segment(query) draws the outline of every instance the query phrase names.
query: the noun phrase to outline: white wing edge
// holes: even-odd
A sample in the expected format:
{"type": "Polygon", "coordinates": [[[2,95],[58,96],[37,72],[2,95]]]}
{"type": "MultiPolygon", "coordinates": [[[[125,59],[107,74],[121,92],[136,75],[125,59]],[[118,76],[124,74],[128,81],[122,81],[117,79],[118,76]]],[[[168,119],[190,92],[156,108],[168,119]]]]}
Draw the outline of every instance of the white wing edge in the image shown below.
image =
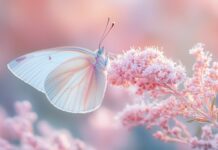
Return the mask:
{"type": "Polygon", "coordinates": [[[102,103],[99,105],[92,109],[90,109],[86,111],[81,111],[76,113],[74,112],[61,109],[61,108],[54,104],[52,102],[49,98],[47,95],[48,94],[45,94],[47,99],[48,99],[50,100],[48,100],[51,105],[52,103],[52,107],[53,106],[57,109],[63,111],[61,112],[66,112],[72,114],[83,114],[90,113],[96,110],[100,107],[102,103]]]}
{"type": "Polygon", "coordinates": [[[21,79],[22,78],[18,75],[11,69],[10,64],[9,62],[7,65],[8,70],[16,77],[23,82],[32,87],[38,91],[44,93],[46,93],[44,91],[36,88],[27,82],[21,79]]]}

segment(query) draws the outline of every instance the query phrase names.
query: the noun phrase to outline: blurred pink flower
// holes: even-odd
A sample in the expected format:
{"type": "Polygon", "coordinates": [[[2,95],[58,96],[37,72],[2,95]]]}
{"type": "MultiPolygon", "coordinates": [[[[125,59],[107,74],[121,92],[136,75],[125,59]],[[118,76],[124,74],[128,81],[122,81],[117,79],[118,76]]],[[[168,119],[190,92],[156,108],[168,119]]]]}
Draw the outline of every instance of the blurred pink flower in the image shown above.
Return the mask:
{"type": "Polygon", "coordinates": [[[35,134],[33,126],[37,119],[37,115],[32,110],[31,104],[27,101],[22,101],[24,102],[16,102],[15,104],[16,116],[12,117],[5,116],[3,110],[2,112],[1,110],[0,116],[4,116],[5,117],[0,117],[1,124],[0,127],[0,150],[92,150],[93,148],[81,141],[72,137],[68,131],[64,130],[58,130],[54,129],[47,124],[47,122],[41,121],[37,124],[35,125],[39,128],[38,129],[39,134],[35,134]],[[18,145],[14,144],[13,140],[19,141],[18,145]]]}
{"type": "Polygon", "coordinates": [[[203,44],[197,44],[194,48],[190,50],[190,54],[194,55],[196,60],[193,66],[193,74],[190,78],[186,76],[186,71],[183,66],[172,61],[164,56],[162,52],[155,48],[145,48],[144,50],[136,49],[132,49],[117,57],[111,61],[111,66],[109,69],[109,82],[113,85],[124,87],[133,87],[137,89],[136,94],[142,97],[142,102],[138,103],[138,102],[131,105],[127,105],[125,109],[117,115],[117,117],[123,125],[129,128],[130,127],[141,125],[145,126],[149,128],[157,126],[160,129],[153,134],[155,138],[168,142],[174,142],[186,144],[190,144],[192,148],[197,148],[206,150],[213,149],[218,149],[217,133],[213,129],[218,129],[218,109],[216,106],[216,95],[218,91],[218,62],[212,62],[212,55],[203,49],[203,44]],[[189,122],[206,123],[209,125],[202,127],[202,133],[200,139],[192,135],[188,125],[181,120],[188,120],[189,122]]]}
{"type": "Polygon", "coordinates": [[[112,149],[114,150],[125,149],[125,147],[127,147],[132,144],[130,140],[129,139],[129,135],[130,133],[117,122],[114,117],[115,116],[115,112],[105,107],[101,107],[100,109],[92,114],[89,119],[88,122],[89,125],[85,128],[84,133],[84,137],[85,137],[95,145],[98,145],[98,149],[106,150],[110,150],[112,149]]]}

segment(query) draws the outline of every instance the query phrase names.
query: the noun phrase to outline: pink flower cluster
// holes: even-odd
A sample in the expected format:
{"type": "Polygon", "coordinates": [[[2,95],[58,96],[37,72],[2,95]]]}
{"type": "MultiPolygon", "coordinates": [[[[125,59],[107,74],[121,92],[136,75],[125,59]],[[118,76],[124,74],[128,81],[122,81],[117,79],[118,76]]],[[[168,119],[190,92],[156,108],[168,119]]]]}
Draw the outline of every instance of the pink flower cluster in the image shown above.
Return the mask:
{"type": "Polygon", "coordinates": [[[157,126],[160,129],[154,133],[154,137],[167,142],[176,142],[188,144],[195,148],[207,150],[217,149],[218,144],[216,131],[209,128],[218,129],[218,109],[216,105],[216,95],[218,91],[218,62],[212,62],[211,56],[208,52],[204,51],[202,44],[197,44],[194,48],[190,50],[190,54],[194,55],[196,60],[193,66],[193,75],[188,77],[184,68],[181,64],[177,64],[164,56],[162,52],[155,48],[145,48],[144,50],[136,49],[132,49],[117,57],[113,60],[111,62],[109,73],[109,82],[113,85],[124,87],[133,87],[137,89],[136,94],[141,97],[142,102],[137,102],[131,105],[127,105],[125,109],[117,115],[117,117],[123,125],[129,128],[130,127],[141,125],[145,126],[149,128],[157,126]],[[202,137],[198,138],[190,132],[189,125],[194,122],[200,125],[203,123],[210,125],[210,128],[207,126],[202,127],[202,137]]]}
{"type": "Polygon", "coordinates": [[[141,94],[145,91],[158,90],[156,89],[163,90],[165,86],[175,86],[182,82],[186,77],[185,71],[182,65],[178,65],[171,60],[166,58],[161,51],[155,48],[147,48],[146,50],[136,49],[132,49],[128,51],[122,55],[118,55],[118,57],[112,61],[109,72],[109,80],[112,84],[117,85],[128,86],[132,85],[137,87],[137,94],[141,94]]]}
{"type": "Polygon", "coordinates": [[[79,140],[72,137],[68,131],[64,130],[56,130],[51,127],[45,122],[41,120],[37,125],[39,135],[34,132],[34,124],[37,119],[37,115],[32,110],[31,105],[27,100],[22,102],[16,102],[15,104],[16,116],[12,117],[7,116],[5,112],[1,108],[0,117],[0,150],[93,150],[93,148],[79,140]]]}

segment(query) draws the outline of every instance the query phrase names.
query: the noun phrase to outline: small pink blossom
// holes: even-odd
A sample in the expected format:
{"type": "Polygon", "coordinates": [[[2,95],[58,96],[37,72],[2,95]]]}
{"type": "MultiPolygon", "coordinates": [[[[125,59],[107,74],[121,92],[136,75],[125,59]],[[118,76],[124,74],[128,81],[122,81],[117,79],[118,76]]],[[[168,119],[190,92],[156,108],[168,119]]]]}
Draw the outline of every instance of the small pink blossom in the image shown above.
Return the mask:
{"type": "Polygon", "coordinates": [[[202,131],[201,138],[204,139],[208,140],[209,139],[213,138],[213,135],[211,127],[208,125],[202,127],[202,131]]]}
{"type": "Polygon", "coordinates": [[[154,132],[153,136],[158,139],[163,141],[167,141],[168,140],[167,136],[163,135],[165,134],[160,131],[159,131],[155,133],[154,132]]]}
{"type": "Polygon", "coordinates": [[[143,125],[145,122],[144,117],[144,113],[146,112],[144,104],[136,104],[134,105],[127,105],[124,111],[119,114],[118,114],[116,118],[122,120],[122,123],[124,126],[131,127],[139,125],[143,125]]]}

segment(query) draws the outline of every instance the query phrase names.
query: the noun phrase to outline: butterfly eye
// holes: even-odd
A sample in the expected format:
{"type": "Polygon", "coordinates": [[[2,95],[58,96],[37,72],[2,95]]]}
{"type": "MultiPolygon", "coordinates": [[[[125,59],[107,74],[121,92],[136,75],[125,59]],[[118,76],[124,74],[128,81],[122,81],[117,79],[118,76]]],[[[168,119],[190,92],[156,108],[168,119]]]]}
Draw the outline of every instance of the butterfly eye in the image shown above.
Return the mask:
{"type": "Polygon", "coordinates": [[[104,53],[104,47],[102,47],[100,48],[99,49],[97,53],[99,57],[101,55],[104,53]]]}

